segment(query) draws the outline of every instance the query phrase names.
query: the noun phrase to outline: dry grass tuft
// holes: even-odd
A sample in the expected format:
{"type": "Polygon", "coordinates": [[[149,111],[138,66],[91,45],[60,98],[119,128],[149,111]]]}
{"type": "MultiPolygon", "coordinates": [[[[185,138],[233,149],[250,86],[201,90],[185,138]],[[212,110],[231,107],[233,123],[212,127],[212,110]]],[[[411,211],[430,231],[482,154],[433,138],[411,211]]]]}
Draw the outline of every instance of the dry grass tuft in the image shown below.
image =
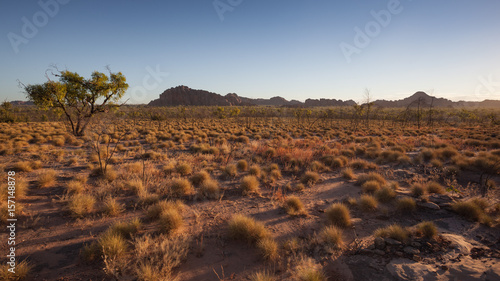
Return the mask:
{"type": "Polygon", "coordinates": [[[330,246],[332,246],[338,248],[342,247],[344,243],[342,235],[342,230],[332,225],[332,226],[325,227],[322,231],[321,230],[320,236],[323,242],[330,246]]]}
{"type": "Polygon", "coordinates": [[[242,190],[244,195],[253,194],[251,193],[260,194],[260,190],[259,183],[258,179],[254,176],[249,175],[244,177],[243,178],[241,182],[240,186],[242,190]]]}
{"type": "Polygon", "coordinates": [[[104,210],[103,210],[106,215],[114,217],[120,214],[125,210],[124,205],[118,202],[116,198],[109,198],[104,205],[104,210]]]}
{"type": "Polygon", "coordinates": [[[172,208],[168,208],[170,209],[163,210],[160,215],[159,218],[159,223],[160,231],[163,233],[167,234],[171,234],[177,230],[182,226],[184,222],[182,216],[177,209],[172,208]]]}
{"type": "Polygon", "coordinates": [[[378,206],[378,204],[377,200],[374,196],[365,194],[366,195],[362,195],[357,202],[357,204],[360,208],[361,210],[366,212],[376,210],[378,206]]]}
{"type": "Polygon", "coordinates": [[[56,181],[57,176],[57,172],[55,170],[49,169],[41,172],[39,175],[37,183],[38,183],[38,187],[43,188],[49,187],[53,185],[56,181]]]}
{"type": "Polygon", "coordinates": [[[266,238],[260,239],[257,243],[257,247],[261,253],[264,258],[264,259],[272,261],[277,259],[279,255],[278,252],[278,243],[273,239],[269,237],[264,237],[266,238]]]}
{"type": "Polygon", "coordinates": [[[375,197],[376,197],[378,201],[386,203],[391,201],[395,198],[396,194],[396,193],[392,187],[386,185],[379,190],[375,192],[375,197]]]}
{"type": "Polygon", "coordinates": [[[426,194],[426,187],[424,185],[417,183],[416,183],[411,186],[411,192],[412,196],[417,197],[419,197],[425,194],[426,194]]]}
{"type": "Polygon", "coordinates": [[[268,232],[263,223],[259,222],[252,218],[241,214],[237,214],[232,217],[228,224],[229,236],[234,239],[246,241],[250,243],[254,243],[262,239],[266,238],[270,236],[268,232]]]}
{"type": "Polygon", "coordinates": [[[362,174],[358,176],[356,183],[358,185],[362,185],[366,182],[371,181],[376,181],[381,185],[387,184],[386,183],[386,181],[383,176],[379,174],[374,172],[371,172],[367,174],[362,174]]]}
{"type": "Polygon", "coordinates": [[[414,199],[410,197],[404,197],[397,200],[396,205],[397,210],[401,212],[407,213],[412,212],[416,210],[416,203],[414,199]]]}
{"type": "Polygon", "coordinates": [[[295,280],[300,281],[326,281],[327,279],[322,269],[321,265],[316,262],[312,258],[304,257],[296,264],[293,275],[295,280]]]}
{"type": "Polygon", "coordinates": [[[92,195],[84,194],[76,194],[71,197],[71,198],[68,205],[70,211],[73,217],[81,218],[93,212],[96,201],[94,197],[92,195]]]}
{"type": "Polygon", "coordinates": [[[379,237],[386,237],[391,238],[397,240],[401,242],[405,242],[408,238],[409,234],[408,230],[407,230],[399,225],[395,224],[389,226],[377,229],[374,233],[374,236],[379,237]]]}
{"type": "Polygon", "coordinates": [[[300,180],[304,185],[313,186],[319,179],[319,174],[316,172],[310,171],[306,171],[302,176],[300,180]]]}
{"type": "Polygon", "coordinates": [[[375,180],[370,180],[365,182],[361,185],[363,192],[368,193],[374,193],[380,189],[381,187],[379,182],[375,180]]]}
{"type": "Polygon", "coordinates": [[[343,169],[341,173],[343,178],[348,180],[352,180],[356,178],[355,177],[353,170],[350,168],[347,168],[343,169]]]}
{"type": "Polygon", "coordinates": [[[304,215],[308,214],[302,202],[299,197],[295,196],[290,196],[285,200],[284,205],[284,207],[287,213],[288,214],[292,216],[304,215]]]}
{"type": "Polygon", "coordinates": [[[352,225],[349,209],[344,204],[340,203],[335,203],[328,207],[325,211],[326,215],[329,222],[334,225],[341,227],[348,227],[352,225]]]}
{"type": "Polygon", "coordinates": [[[433,222],[429,221],[425,221],[416,225],[416,234],[420,236],[422,236],[428,239],[430,239],[434,238],[437,234],[438,233],[436,225],[433,222]]]}
{"type": "Polygon", "coordinates": [[[194,187],[192,185],[189,180],[182,178],[176,178],[178,179],[173,179],[170,184],[172,194],[176,196],[184,196],[191,195],[195,193],[194,187]]]}

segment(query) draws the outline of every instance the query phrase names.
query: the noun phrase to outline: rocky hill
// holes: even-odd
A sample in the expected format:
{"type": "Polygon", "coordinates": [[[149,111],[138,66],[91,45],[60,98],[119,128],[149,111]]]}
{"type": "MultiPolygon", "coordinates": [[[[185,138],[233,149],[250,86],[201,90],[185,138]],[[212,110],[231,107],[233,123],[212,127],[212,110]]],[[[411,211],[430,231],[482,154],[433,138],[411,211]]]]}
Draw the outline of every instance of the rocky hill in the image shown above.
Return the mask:
{"type": "MultiPolygon", "coordinates": [[[[149,103],[150,106],[177,106],[181,105],[190,106],[249,106],[253,105],[266,106],[278,106],[295,107],[299,106],[306,107],[333,106],[351,106],[357,104],[352,100],[345,101],[334,99],[306,99],[304,103],[296,100],[289,101],[278,96],[267,99],[257,98],[257,99],[242,97],[234,93],[230,93],[223,96],[219,94],[203,90],[192,89],[186,86],[178,86],[166,90],[160,95],[159,99],[154,100],[149,103]]],[[[500,108],[500,101],[496,100],[487,100],[480,102],[476,102],[460,101],[456,102],[445,98],[440,98],[428,95],[425,92],[419,91],[409,97],[399,100],[378,100],[374,101],[375,105],[381,107],[415,107],[419,106],[424,108],[430,106],[443,108],[466,107],[481,107],[500,108]]]]}
{"type": "Polygon", "coordinates": [[[234,93],[230,93],[224,96],[219,94],[203,90],[192,89],[186,86],[178,86],[166,90],[160,95],[159,99],[154,100],[149,103],[150,106],[177,106],[181,105],[192,106],[244,106],[248,105],[275,106],[305,106],[309,107],[318,106],[350,106],[355,104],[353,100],[344,101],[333,99],[307,99],[304,103],[296,100],[289,101],[283,98],[278,96],[267,99],[260,98],[256,99],[241,97],[234,93]]]}

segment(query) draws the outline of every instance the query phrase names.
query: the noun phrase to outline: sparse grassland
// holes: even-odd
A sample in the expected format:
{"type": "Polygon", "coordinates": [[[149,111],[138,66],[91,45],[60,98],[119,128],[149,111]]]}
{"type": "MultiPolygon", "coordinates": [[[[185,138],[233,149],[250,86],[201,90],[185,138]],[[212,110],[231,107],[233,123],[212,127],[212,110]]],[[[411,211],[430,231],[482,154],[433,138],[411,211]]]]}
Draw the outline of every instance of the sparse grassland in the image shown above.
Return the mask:
{"type": "MultiPolygon", "coordinates": [[[[332,267],[333,256],[338,263],[364,255],[363,251],[351,251],[374,241],[374,237],[391,238],[402,242],[401,247],[388,244],[383,251],[386,258],[424,258],[437,263],[431,250],[435,248],[447,252],[445,233],[466,236],[488,246],[474,237],[480,230],[484,239],[500,239],[497,229],[500,222],[499,176],[500,142],[498,138],[500,113],[495,111],[470,111],[478,117],[462,123],[463,112],[436,108],[416,127],[417,112],[411,107],[407,112],[395,109],[372,109],[369,122],[355,115],[352,108],[221,107],[223,115],[217,107],[194,107],[160,108],[128,106],[102,115],[102,124],[91,124],[88,136],[72,137],[61,122],[26,122],[0,123],[0,171],[15,171],[16,214],[21,222],[18,233],[24,240],[19,254],[27,260],[17,265],[19,279],[25,275],[42,280],[66,279],[99,280],[253,280],[325,280],[342,279],[332,267]],[[35,272],[54,256],[64,267],[35,272]],[[93,134],[100,133],[100,154],[96,153],[93,134]],[[407,246],[418,248],[421,253],[410,255],[403,250],[407,246]],[[109,164],[103,174],[101,163],[109,164]]],[[[9,217],[8,198],[9,185],[4,181],[0,186],[0,220],[5,223],[9,217]]],[[[366,254],[373,259],[380,259],[376,250],[366,254]]],[[[396,243],[390,239],[379,239],[387,243],[396,243]]],[[[483,258],[478,250],[474,255],[483,258]]]]}

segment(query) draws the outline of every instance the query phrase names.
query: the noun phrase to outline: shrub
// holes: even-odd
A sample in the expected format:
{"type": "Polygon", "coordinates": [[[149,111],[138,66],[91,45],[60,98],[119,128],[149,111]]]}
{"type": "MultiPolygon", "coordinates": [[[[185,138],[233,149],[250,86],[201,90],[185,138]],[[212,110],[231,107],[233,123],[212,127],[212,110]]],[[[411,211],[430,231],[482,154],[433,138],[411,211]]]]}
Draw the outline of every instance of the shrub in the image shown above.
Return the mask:
{"type": "Polygon", "coordinates": [[[259,183],[258,179],[254,176],[248,175],[250,176],[245,176],[242,180],[240,185],[244,195],[255,193],[259,194],[260,192],[259,183]]]}
{"type": "Polygon", "coordinates": [[[399,225],[395,224],[386,227],[380,228],[379,228],[374,232],[374,236],[379,237],[386,237],[391,238],[397,240],[401,242],[405,242],[408,238],[409,233],[408,232],[408,231],[399,225]]]}
{"type": "Polygon", "coordinates": [[[375,192],[375,195],[378,201],[383,202],[389,202],[391,201],[395,198],[396,194],[395,190],[389,186],[386,185],[379,190],[375,192]]]}
{"type": "Polygon", "coordinates": [[[228,225],[229,235],[232,239],[241,240],[246,241],[250,243],[254,243],[262,239],[270,236],[268,232],[263,223],[257,221],[250,217],[238,214],[233,216],[228,225]]]}
{"type": "Polygon", "coordinates": [[[138,179],[134,179],[127,181],[125,184],[125,188],[126,188],[133,191],[136,195],[138,195],[146,191],[146,189],[144,185],[143,184],[142,180],[138,179]]]}
{"type": "Polygon", "coordinates": [[[273,181],[274,181],[278,180],[282,178],[282,174],[281,174],[280,170],[272,169],[274,170],[271,170],[269,174],[269,178],[273,181]]]}
{"type": "Polygon", "coordinates": [[[311,258],[304,258],[299,261],[294,270],[294,279],[298,281],[325,281],[328,279],[323,272],[321,265],[317,263],[311,258]]]}
{"type": "Polygon", "coordinates": [[[355,178],[355,176],[353,170],[350,168],[346,168],[344,169],[343,169],[341,173],[342,173],[342,177],[346,179],[351,180],[355,178]]]}
{"type": "Polygon", "coordinates": [[[200,171],[192,176],[190,179],[191,183],[195,186],[198,186],[204,183],[206,181],[211,179],[210,174],[206,171],[200,171]]]}
{"type": "Polygon", "coordinates": [[[242,159],[237,162],[237,169],[240,171],[246,171],[248,168],[248,164],[246,160],[242,159]]]}
{"type": "Polygon", "coordinates": [[[285,200],[284,207],[287,213],[288,214],[292,216],[303,215],[305,215],[307,212],[304,206],[299,197],[295,196],[290,196],[285,200]]]}
{"type": "Polygon", "coordinates": [[[178,163],[175,168],[176,172],[180,174],[181,176],[185,176],[191,174],[192,172],[192,168],[190,164],[186,163],[178,163]]]}
{"type": "Polygon", "coordinates": [[[275,260],[278,256],[278,246],[277,242],[273,239],[269,237],[264,237],[266,238],[260,239],[257,243],[257,247],[260,251],[263,257],[267,260],[275,260]]]}
{"type": "Polygon", "coordinates": [[[485,208],[483,208],[485,201],[482,202],[478,200],[471,199],[469,200],[456,202],[452,204],[452,210],[458,214],[468,219],[473,221],[477,221],[487,225],[491,223],[491,218],[484,212],[485,208]]]}
{"type": "Polygon", "coordinates": [[[386,181],[383,176],[379,174],[374,172],[371,172],[367,174],[362,174],[358,176],[358,178],[356,182],[357,185],[363,185],[365,182],[370,181],[376,181],[381,185],[387,184],[386,183],[386,181]]]}
{"type": "Polygon", "coordinates": [[[328,245],[335,247],[340,247],[344,244],[342,236],[342,230],[332,225],[332,226],[325,227],[321,232],[320,236],[323,242],[327,244],[328,245]]]}
{"type": "Polygon", "coordinates": [[[228,164],[224,169],[223,174],[227,177],[229,178],[234,177],[237,175],[237,169],[236,165],[232,164],[228,164]]]}
{"type": "Polygon", "coordinates": [[[135,218],[129,222],[118,222],[111,226],[108,230],[109,231],[115,234],[117,234],[125,238],[130,238],[135,234],[137,233],[142,224],[139,218],[135,218]]]}
{"type": "Polygon", "coordinates": [[[445,191],[444,187],[439,184],[440,183],[434,182],[428,182],[425,188],[429,194],[430,193],[443,194],[445,193],[445,191]]]}
{"type": "Polygon", "coordinates": [[[256,165],[252,165],[249,170],[249,174],[252,175],[257,176],[255,177],[260,177],[261,173],[261,169],[260,166],[256,165]]]}
{"type": "Polygon", "coordinates": [[[352,224],[349,209],[343,204],[339,203],[335,203],[328,207],[325,212],[328,220],[331,224],[341,227],[347,227],[351,225],[352,224]]]}
{"type": "Polygon", "coordinates": [[[319,174],[315,172],[311,171],[306,171],[302,176],[300,180],[304,185],[308,185],[311,186],[315,184],[319,179],[319,174]]]}
{"type": "Polygon", "coordinates": [[[68,207],[72,214],[72,216],[80,218],[88,214],[93,212],[96,200],[93,196],[86,194],[75,194],[71,199],[68,207]]]}
{"type": "Polygon", "coordinates": [[[148,208],[146,213],[146,217],[150,219],[158,219],[161,213],[166,210],[172,209],[176,210],[180,213],[182,213],[182,211],[187,207],[179,200],[175,200],[177,201],[162,201],[157,203],[153,205],[148,208]]]}
{"type": "Polygon", "coordinates": [[[159,218],[160,231],[163,233],[170,234],[179,229],[183,224],[183,219],[180,213],[175,209],[171,208],[162,211],[159,218]]]}
{"type": "Polygon", "coordinates": [[[397,200],[396,205],[397,210],[402,212],[406,212],[406,213],[415,211],[416,209],[416,203],[414,199],[410,197],[404,197],[397,200]]]}
{"type": "Polygon", "coordinates": [[[18,161],[20,162],[16,162],[13,166],[13,170],[17,171],[30,172],[33,170],[31,165],[30,162],[26,161],[18,161]]]}
{"type": "Polygon", "coordinates": [[[421,184],[417,183],[416,183],[411,186],[411,192],[412,196],[417,197],[419,197],[425,194],[426,192],[425,186],[421,184]]]}
{"type": "Polygon", "coordinates": [[[429,221],[425,221],[420,223],[416,226],[416,231],[417,235],[420,235],[428,239],[432,239],[433,237],[437,235],[437,228],[435,224],[433,222],[429,221]]]}
{"type": "Polygon", "coordinates": [[[378,203],[375,197],[371,195],[367,195],[365,194],[360,197],[357,203],[361,210],[366,211],[372,211],[376,209],[378,205],[378,203]]]}
{"type": "Polygon", "coordinates": [[[200,187],[198,192],[202,196],[200,197],[211,199],[219,199],[220,197],[220,188],[218,182],[215,180],[210,179],[208,180],[203,182],[200,187]]]}
{"type": "Polygon", "coordinates": [[[174,195],[179,196],[183,196],[190,195],[194,194],[194,188],[190,182],[189,180],[182,178],[176,178],[178,179],[173,179],[171,182],[171,191],[174,195]]]}
{"type": "Polygon", "coordinates": [[[9,271],[10,265],[7,264],[0,266],[0,279],[3,280],[27,280],[31,274],[31,270],[33,269],[32,263],[31,265],[27,260],[24,260],[16,264],[15,269],[15,273],[13,273],[9,271]]]}
{"type": "Polygon", "coordinates": [[[362,188],[363,192],[368,193],[373,193],[379,190],[380,188],[380,184],[378,181],[374,180],[369,180],[362,184],[362,188]]]}
{"type": "Polygon", "coordinates": [[[110,198],[112,199],[108,199],[104,206],[104,212],[109,216],[116,216],[123,212],[124,210],[124,206],[115,199],[117,198],[110,198]]]}
{"type": "Polygon", "coordinates": [[[126,253],[127,247],[127,242],[124,237],[119,234],[112,231],[106,231],[98,240],[99,247],[104,257],[113,258],[122,256],[126,253]]]}
{"type": "Polygon", "coordinates": [[[253,281],[275,281],[277,280],[275,276],[271,273],[266,271],[259,271],[254,273],[250,276],[250,280],[253,281]]]}

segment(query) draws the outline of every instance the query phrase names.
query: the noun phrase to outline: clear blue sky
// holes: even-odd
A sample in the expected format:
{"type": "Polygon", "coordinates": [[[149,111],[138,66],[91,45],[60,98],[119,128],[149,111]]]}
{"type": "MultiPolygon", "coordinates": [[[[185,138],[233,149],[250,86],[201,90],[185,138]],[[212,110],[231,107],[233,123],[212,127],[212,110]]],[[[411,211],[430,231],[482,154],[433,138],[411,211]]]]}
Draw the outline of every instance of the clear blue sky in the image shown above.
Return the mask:
{"type": "Polygon", "coordinates": [[[165,89],[179,85],[225,94],[234,92],[242,96],[268,98],[279,95],[287,99],[327,98],[363,100],[364,88],[369,88],[373,99],[398,99],[422,90],[434,95],[455,100],[482,100],[486,98],[500,99],[500,1],[430,0],[335,1],[327,0],[308,1],[304,0],[202,0],[150,1],[40,0],[48,5],[48,12],[36,1],[0,1],[0,100],[25,100],[24,94],[17,86],[17,78],[26,84],[45,83],[45,71],[53,64],[88,77],[93,70],[105,72],[107,64],[114,71],[124,72],[130,87],[127,96],[131,103],[146,103],[158,97],[165,89]],[[346,56],[341,46],[356,48],[356,52],[346,56]],[[382,16],[378,23],[372,12],[391,16],[390,20],[382,16]],[[364,41],[357,37],[368,36],[369,42],[364,41]],[[361,30],[365,35],[359,35],[356,30],[361,30]],[[159,71],[155,78],[151,72],[159,71]]]}

